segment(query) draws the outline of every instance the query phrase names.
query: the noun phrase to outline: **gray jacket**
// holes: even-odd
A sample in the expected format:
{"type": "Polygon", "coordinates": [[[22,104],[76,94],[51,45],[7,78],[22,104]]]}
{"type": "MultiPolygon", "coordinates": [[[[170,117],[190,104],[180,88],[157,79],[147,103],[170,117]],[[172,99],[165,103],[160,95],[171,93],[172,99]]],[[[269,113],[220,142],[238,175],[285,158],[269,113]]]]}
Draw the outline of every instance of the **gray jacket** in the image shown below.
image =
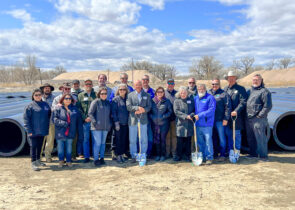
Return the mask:
{"type": "Polygon", "coordinates": [[[127,109],[129,112],[129,118],[128,122],[129,126],[132,125],[137,125],[138,119],[139,117],[140,119],[140,123],[143,124],[147,124],[148,122],[148,113],[151,109],[151,98],[149,94],[142,90],[141,93],[141,101],[139,102],[137,94],[137,91],[134,91],[128,94],[127,100],[126,103],[127,109]],[[143,113],[139,115],[135,115],[135,111],[137,111],[139,107],[139,106],[145,109],[145,113],[143,113]]]}
{"type": "Polygon", "coordinates": [[[186,99],[176,98],[174,102],[174,106],[173,106],[176,117],[176,135],[179,137],[189,137],[194,135],[193,126],[193,121],[187,119],[185,118],[189,115],[194,116],[195,108],[193,97],[188,96],[186,99]]]}
{"type": "Polygon", "coordinates": [[[102,100],[99,98],[91,102],[91,104],[88,113],[89,118],[90,116],[91,122],[91,130],[100,130],[109,131],[112,125],[111,116],[111,105],[109,101],[107,100],[102,100]]]}
{"type": "Polygon", "coordinates": [[[263,118],[267,118],[267,116],[272,107],[272,100],[270,91],[264,87],[264,85],[261,86],[256,88],[252,87],[251,89],[247,91],[248,95],[248,99],[246,109],[248,118],[254,118],[252,117],[263,118]]]}

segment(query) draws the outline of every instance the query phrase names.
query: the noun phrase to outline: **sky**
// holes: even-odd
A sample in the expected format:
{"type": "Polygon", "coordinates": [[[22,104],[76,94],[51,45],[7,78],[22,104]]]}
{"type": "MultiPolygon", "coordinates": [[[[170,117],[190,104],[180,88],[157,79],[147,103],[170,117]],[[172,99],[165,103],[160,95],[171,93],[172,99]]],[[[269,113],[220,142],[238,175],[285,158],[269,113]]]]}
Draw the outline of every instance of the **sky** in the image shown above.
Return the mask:
{"type": "Polygon", "coordinates": [[[47,70],[61,65],[69,71],[94,70],[100,70],[104,69],[119,70],[122,65],[133,60],[138,61],[146,60],[155,63],[173,65],[180,72],[187,72],[193,61],[206,55],[213,56],[226,66],[230,66],[234,60],[246,56],[255,57],[255,65],[266,65],[274,59],[285,57],[292,57],[295,53],[295,1],[291,0],[11,0],[0,2],[0,65],[7,66],[20,62],[28,55],[37,57],[37,66],[47,70]]]}

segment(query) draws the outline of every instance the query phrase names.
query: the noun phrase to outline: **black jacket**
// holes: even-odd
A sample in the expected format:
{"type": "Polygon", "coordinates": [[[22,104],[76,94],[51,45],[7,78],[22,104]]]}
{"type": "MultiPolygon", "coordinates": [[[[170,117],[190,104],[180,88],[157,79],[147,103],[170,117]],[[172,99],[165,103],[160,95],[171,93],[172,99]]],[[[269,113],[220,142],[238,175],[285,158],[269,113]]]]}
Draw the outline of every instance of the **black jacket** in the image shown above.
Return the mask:
{"type": "Polygon", "coordinates": [[[115,96],[117,97],[114,97],[111,104],[112,110],[111,109],[112,113],[113,122],[118,122],[123,125],[128,125],[129,110],[128,112],[126,104],[126,96],[123,100],[123,98],[119,96],[115,96]]]}
{"type": "Polygon", "coordinates": [[[157,105],[155,102],[155,97],[152,101],[152,107],[150,113],[150,117],[155,125],[160,125],[160,126],[164,125],[164,124],[168,126],[170,122],[169,120],[171,115],[173,112],[173,110],[171,102],[167,98],[163,98],[157,105]]]}
{"type": "Polygon", "coordinates": [[[263,86],[265,85],[261,85],[261,86],[256,88],[252,87],[251,89],[247,91],[248,96],[247,107],[246,109],[248,118],[254,118],[252,117],[263,118],[267,118],[267,114],[268,114],[272,107],[272,100],[270,91],[263,86]]]}
{"type": "Polygon", "coordinates": [[[101,130],[108,131],[110,130],[112,125],[111,114],[111,105],[108,99],[104,100],[102,100],[99,98],[98,98],[93,101],[92,102],[89,109],[88,114],[91,120],[91,130],[101,130]]]}
{"type": "MultiPolygon", "coordinates": [[[[170,101],[172,105],[173,106],[175,99],[175,95],[177,92],[174,88],[172,92],[171,90],[171,92],[166,89],[165,92],[165,97],[170,100],[170,101]]],[[[175,116],[174,109],[170,117],[170,121],[174,121],[176,118],[176,114],[175,116]]]]}
{"type": "Polygon", "coordinates": [[[70,115],[70,123],[67,122],[67,111],[64,106],[58,106],[54,109],[53,114],[53,121],[55,125],[55,137],[57,140],[69,138],[67,139],[74,139],[76,135],[77,131],[78,133],[78,139],[82,141],[83,141],[83,124],[81,115],[78,109],[75,105],[69,105],[68,107],[70,111],[69,113],[70,115]],[[69,128],[69,132],[68,136],[64,135],[68,127],[69,128]]]}
{"type": "Polygon", "coordinates": [[[24,112],[23,118],[24,120],[24,127],[25,129],[28,134],[32,133],[32,136],[44,136],[48,135],[49,128],[49,124],[51,112],[51,108],[49,106],[47,102],[41,101],[40,102],[32,101],[30,104],[25,107],[24,112]]]}
{"type": "Polygon", "coordinates": [[[218,91],[213,91],[213,89],[212,89],[208,92],[212,95],[213,95],[216,101],[215,120],[215,122],[226,120],[229,121],[232,109],[231,105],[231,101],[229,96],[224,90],[220,89],[216,90],[218,91]]]}
{"type": "MultiPolygon", "coordinates": [[[[236,111],[237,112],[236,129],[237,130],[242,130],[244,127],[245,112],[247,100],[247,94],[245,88],[237,84],[235,84],[231,87],[228,87],[228,86],[224,88],[224,91],[228,93],[231,99],[232,111],[236,111]]],[[[232,119],[230,119],[229,122],[229,126],[232,127],[232,119]]]]}

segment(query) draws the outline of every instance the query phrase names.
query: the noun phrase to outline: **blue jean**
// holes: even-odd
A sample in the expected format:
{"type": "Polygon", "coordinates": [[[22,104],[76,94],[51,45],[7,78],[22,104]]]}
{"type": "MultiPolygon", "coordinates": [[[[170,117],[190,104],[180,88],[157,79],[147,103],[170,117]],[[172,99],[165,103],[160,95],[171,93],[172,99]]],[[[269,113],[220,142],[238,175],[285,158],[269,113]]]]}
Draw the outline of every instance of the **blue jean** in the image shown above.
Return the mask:
{"type": "Polygon", "coordinates": [[[90,122],[88,123],[84,122],[86,123],[83,123],[83,132],[84,136],[83,141],[83,149],[84,157],[86,158],[90,158],[90,144],[89,146],[90,130],[91,124],[90,122]]]}
{"type": "Polygon", "coordinates": [[[73,139],[59,139],[61,140],[57,140],[57,145],[59,161],[64,161],[65,156],[66,154],[66,162],[71,162],[72,152],[72,147],[73,139]]]}
{"type": "Polygon", "coordinates": [[[225,131],[226,127],[222,125],[222,121],[218,121],[214,123],[214,127],[216,128],[218,135],[220,151],[220,155],[221,157],[225,157],[226,149],[227,140],[225,135],[225,131]]]}
{"type": "MultiPolygon", "coordinates": [[[[133,126],[129,126],[129,141],[130,153],[133,159],[134,157],[135,159],[135,155],[139,152],[137,152],[137,142],[138,130],[138,126],[136,125],[131,125],[133,126]]],[[[148,142],[147,128],[147,124],[142,124],[140,125],[141,133],[141,139],[139,140],[141,143],[141,153],[145,153],[147,152],[148,142]]]]}
{"type": "MultiPolygon", "coordinates": [[[[230,151],[231,150],[233,150],[233,132],[232,127],[231,129],[228,125],[225,130],[225,133],[228,139],[228,143],[230,151]]],[[[241,148],[241,141],[242,137],[241,134],[241,130],[235,130],[235,148],[238,150],[242,149],[241,148]]]]}
{"type": "Polygon", "coordinates": [[[206,160],[213,160],[213,148],[212,133],[213,127],[197,127],[197,142],[201,152],[203,153],[203,159],[206,160]]]}
{"type": "Polygon", "coordinates": [[[104,158],[105,148],[106,143],[106,139],[108,132],[109,131],[103,130],[92,130],[93,144],[93,154],[94,160],[98,160],[100,155],[100,158],[104,158]]]}
{"type": "Polygon", "coordinates": [[[153,144],[153,136],[152,123],[149,121],[147,125],[147,128],[148,142],[147,155],[151,155],[153,144]]]}

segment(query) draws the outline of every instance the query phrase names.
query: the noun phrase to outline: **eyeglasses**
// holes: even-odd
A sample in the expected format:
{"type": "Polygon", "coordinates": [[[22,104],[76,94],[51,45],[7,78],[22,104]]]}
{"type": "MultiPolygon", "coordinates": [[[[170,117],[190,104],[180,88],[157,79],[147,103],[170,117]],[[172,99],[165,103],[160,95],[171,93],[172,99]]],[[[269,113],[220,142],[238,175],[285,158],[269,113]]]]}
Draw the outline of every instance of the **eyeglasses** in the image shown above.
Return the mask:
{"type": "Polygon", "coordinates": [[[170,85],[174,85],[174,83],[173,82],[169,82],[166,84],[170,85]]]}
{"type": "Polygon", "coordinates": [[[73,99],[69,97],[65,97],[67,98],[64,98],[64,100],[71,100],[73,99]]]}
{"type": "Polygon", "coordinates": [[[100,95],[107,95],[107,93],[100,93],[100,95]]]}
{"type": "Polygon", "coordinates": [[[157,93],[165,93],[162,91],[157,91],[157,93]]]}
{"type": "Polygon", "coordinates": [[[145,78],[141,80],[148,81],[150,80],[145,78]]]}
{"type": "Polygon", "coordinates": [[[87,83],[84,85],[89,86],[93,85],[91,84],[93,83],[87,83]]]}
{"type": "Polygon", "coordinates": [[[219,84],[217,83],[212,83],[212,86],[219,86],[219,84]]]}
{"type": "Polygon", "coordinates": [[[39,97],[43,95],[40,94],[34,94],[34,96],[39,97]]]}
{"type": "Polygon", "coordinates": [[[128,78],[123,77],[119,79],[127,80],[128,78]]]}
{"type": "Polygon", "coordinates": [[[64,88],[64,90],[71,90],[71,88],[64,88]]]}
{"type": "Polygon", "coordinates": [[[125,89],[119,89],[119,91],[128,91],[125,89]]]}
{"type": "Polygon", "coordinates": [[[195,84],[195,82],[189,82],[189,84],[195,84]]]}

